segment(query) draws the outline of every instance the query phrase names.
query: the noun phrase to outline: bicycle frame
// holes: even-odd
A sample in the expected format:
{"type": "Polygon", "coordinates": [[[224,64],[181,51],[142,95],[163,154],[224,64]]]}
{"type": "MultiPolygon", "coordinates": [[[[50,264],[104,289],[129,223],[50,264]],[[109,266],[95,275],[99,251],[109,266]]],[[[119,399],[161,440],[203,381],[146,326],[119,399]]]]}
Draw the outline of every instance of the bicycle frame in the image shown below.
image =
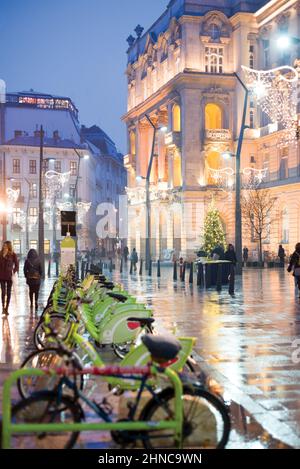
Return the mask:
{"type": "MultiPolygon", "coordinates": [[[[182,399],[183,387],[180,378],[174,371],[169,368],[159,368],[152,365],[145,367],[134,367],[130,368],[114,367],[109,367],[88,369],[81,373],[93,374],[97,375],[115,377],[127,379],[139,375],[139,380],[145,377],[144,382],[148,377],[163,374],[169,379],[174,389],[175,397],[175,411],[174,420],[152,422],[133,421],[135,422],[119,422],[81,423],[68,424],[64,423],[30,424],[16,424],[11,421],[11,391],[12,387],[18,379],[23,376],[43,376],[47,373],[54,374],[59,374],[55,371],[51,370],[47,371],[34,369],[23,369],[15,371],[5,380],[3,390],[2,415],[3,415],[2,428],[2,449],[10,449],[12,433],[29,433],[52,432],[62,433],[67,431],[70,432],[99,431],[140,431],[169,429],[174,431],[175,447],[179,449],[182,445],[183,409],[183,403],[182,399]]],[[[99,416],[99,408],[97,408],[97,413],[99,416]]]]}

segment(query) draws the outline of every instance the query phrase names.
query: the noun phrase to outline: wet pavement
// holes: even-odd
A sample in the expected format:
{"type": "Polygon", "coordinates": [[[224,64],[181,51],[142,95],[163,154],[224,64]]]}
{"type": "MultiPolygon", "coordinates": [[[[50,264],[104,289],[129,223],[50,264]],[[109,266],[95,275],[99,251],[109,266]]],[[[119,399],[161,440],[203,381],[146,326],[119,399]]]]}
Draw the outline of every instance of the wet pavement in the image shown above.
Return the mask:
{"type": "MultiPolygon", "coordinates": [[[[300,363],[293,363],[292,356],[296,349],[291,346],[295,338],[300,338],[300,305],[294,290],[293,278],[283,271],[246,269],[242,280],[237,281],[235,297],[229,296],[226,289],[219,293],[214,290],[206,291],[188,283],[173,282],[171,269],[162,267],[162,278],[156,278],[156,268],[153,269],[153,278],[129,275],[126,269],[122,275],[115,271],[112,278],[123,283],[130,293],[152,306],[159,331],[171,330],[175,322],[178,335],[196,336],[195,357],[202,369],[222,386],[225,399],[230,403],[233,426],[229,448],[261,448],[300,447],[300,363]]],[[[18,366],[32,348],[32,334],[37,318],[29,313],[29,303],[24,279],[20,278],[18,296],[12,300],[9,318],[2,317],[0,336],[0,387],[9,370],[18,366]]],[[[106,447],[109,443],[109,436],[103,438],[96,434],[84,437],[80,444],[86,447],[106,447]]],[[[47,278],[41,292],[40,303],[45,303],[54,280],[47,278]]]]}

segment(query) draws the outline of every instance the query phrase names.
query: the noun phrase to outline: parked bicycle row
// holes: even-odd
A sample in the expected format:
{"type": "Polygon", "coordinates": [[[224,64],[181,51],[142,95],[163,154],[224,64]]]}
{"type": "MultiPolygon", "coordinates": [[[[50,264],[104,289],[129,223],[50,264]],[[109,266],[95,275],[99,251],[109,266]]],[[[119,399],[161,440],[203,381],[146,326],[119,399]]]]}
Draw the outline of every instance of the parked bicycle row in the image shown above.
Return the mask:
{"type": "Polygon", "coordinates": [[[13,373],[4,385],[3,400],[3,446],[18,448],[71,448],[75,445],[81,431],[110,430],[114,442],[122,447],[142,445],[147,448],[224,448],[229,438],[230,420],[227,408],[220,395],[212,393],[206,382],[197,375],[192,357],[194,337],[159,336],[155,331],[153,314],[147,305],[141,303],[122,288],[96,272],[91,272],[79,284],[75,278],[75,271],[70,268],[66,274],[59,277],[52,290],[46,306],[34,332],[34,343],[37,349],[27,357],[18,371],[13,373]],[[117,413],[108,400],[110,396],[120,395],[125,391],[131,391],[127,417],[119,420],[117,413]],[[107,386],[107,391],[102,395],[91,395],[87,390],[91,376],[107,386]],[[110,347],[117,356],[115,366],[106,366],[101,354],[103,347],[110,347]],[[86,423],[82,404],[95,414],[100,423],[86,423]],[[21,400],[11,407],[11,388],[16,381],[21,400]]]}

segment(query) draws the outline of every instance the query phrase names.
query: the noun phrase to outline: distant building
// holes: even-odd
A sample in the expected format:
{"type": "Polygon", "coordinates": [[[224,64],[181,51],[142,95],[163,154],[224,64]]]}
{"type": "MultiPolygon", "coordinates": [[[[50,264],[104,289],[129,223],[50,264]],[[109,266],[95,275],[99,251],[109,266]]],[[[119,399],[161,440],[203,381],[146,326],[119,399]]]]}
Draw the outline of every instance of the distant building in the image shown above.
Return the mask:
{"type": "MultiPolygon", "coordinates": [[[[234,174],[234,158],[226,161],[222,156],[225,151],[235,153],[240,130],[244,99],[244,92],[237,79],[235,73],[243,77],[241,66],[245,65],[252,69],[265,70],[283,65],[293,65],[299,56],[299,49],[292,39],[289,50],[280,51],[275,40],[281,34],[287,34],[292,38],[299,37],[300,5],[298,0],[171,0],[162,15],[143,34],[143,28],[136,28],[137,37],[128,37],[129,47],[127,51],[128,103],[127,113],[123,118],[128,130],[128,153],[125,157],[125,164],[128,170],[129,222],[129,244],[144,255],[146,226],[145,219],[145,179],[152,143],[153,130],[146,118],[147,113],[158,128],[165,127],[166,133],[158,129],[155,144],[155,156],[151,176],[151,198],[152,256],[158,258],[167,250],[175,250],[177,255],[192,256],[200,246],[205,216],[210,200],[214,197],[220,210],[228,242],[235,242],[235,228],[234,191],[223,190],[218,183],[219,171],[229,167],[234,174]]],[[[276,198],[277,223],[273,223],[264,242],[264,249],[277,254],[278,244],[283,244],[287,252],[291,252],[300,237],[300,160],[299,145],[285,141],[281,123],[272,124],[249,95],[246,123],[251,127],[245,131],[241,165],[252,174],[264,174],[263,187],[269,187],[276,198]]],[[[255,236],[244,229],[243,239],[251,254],[257,250],[255,236]]]]}
{"type": "MultiPolygon", "coordinates": [[[[56,178],[44,180],[43,194],[44,198],[45,242],[45,252],[49,253],[58,248],[58,241],[60,240],[59,211],[63,209],[72,210],[76,207],[78,214],[78,246],[80,250],[92,249],[99,244],[96,234],[96,209],[98,204],[106,200],[105,195],[99,186],[107,184],[103,162],[106,158],[99,147],[86,139],[78,121],[78,110],[70,98],[57,96],[29,91],[31,92],[10,93],[6,94],[6,103],[2,108],[1,121],[0,174],[2,190],[9,191],[8,197],[19,197],[10,202],[12,213],[8,215],[7,238],[12,240],[16,252],[24,254],[30,248],[38,248],[38,221],[39,169],[40,141],[40,127],[43,126],[44,136],[43,174],[55,170],[56,178]],[[69,173],[65,185],[56,185],[57,174],[69,173]],[[85,211],[91,203],[89,210],[85,211]]],[[[114,159],[116,151],[114,144],[103,131],[103,139],[111,142],[107,152],[112,151],[114,159]]],[[[119,186],[120,193],[125,188],[119,186]]],[[[115,200],[114,193],[109,196],[115,200]]]]}

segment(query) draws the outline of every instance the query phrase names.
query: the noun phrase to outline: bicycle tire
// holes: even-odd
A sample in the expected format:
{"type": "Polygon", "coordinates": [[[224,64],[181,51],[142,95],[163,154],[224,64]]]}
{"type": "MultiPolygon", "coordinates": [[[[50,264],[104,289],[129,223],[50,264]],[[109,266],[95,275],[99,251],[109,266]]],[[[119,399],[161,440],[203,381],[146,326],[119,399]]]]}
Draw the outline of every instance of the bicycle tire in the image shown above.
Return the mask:
{"type": "MultiPolygon", "coordinates": [[[[54,368],[62,365],[54,362],[51,359],[51,353],[53,359],[57,359],[59,357],[63,358],[68,352],[60,352],[58,348],[54,347],[33,352],[24,360],[20,368],[54,368]],[[36,363],[34,363],[34,359],[36,359],[36,363]],[[47,360],[47,353],[49,357],[47,360]]],[[[31,376],[22,376],[17,381],[17,387],[21,398],[26,399],[34,392],[38,392],[34,388],[30,393],[27,389],[28,385],[26,382],[30,384],[31,376]]],[[[40,382],[40,386],[44,386],[48,384],[52,383],[52,388],[54,388],[58,379],[52,376],[46,376],[44,377],[36,377],[35,380],[40,382]]],[[[76,353],[70,352],[67,358],[72,358],[72,366],[79,370],[83,369],[83,365],[76,353]]],[[[77,375],[76,378],[78,388],[82,390],[84,386],[84,376],[77,375]]],[[[53,389],[47,389],[47,391],[51,391],[53,389]]]]}
{"type": "MultiPolygon", "coordinates": [[[[229,415],[226,407],[216,396],[203,389],[198,389],[188,386],[183,389],[184,410],[186,413],[185,401],[189,405],[194,405],[197,399],[199,400],[198,410],[205,405],[209,409],[211,414],[203,412],[203,420],[204,426],[213,423],[212,413],[214,409],[218,416],[214,415],[214,418],[219,420],[220,428],[215,432],[220,431],[214,446],[215,449],[224,449],[229,439],[231,424],[229,415]]],[[[164,410],[165,418],[170,418],[169,412],[173,413],[169,406],[170,401],[174,400],[174,388],[167,388],[160,392],[147,403],[141,412],[139,420],[144,421],[151,421],[158,410],[166,406],[169,408],[164,410]]],[[[158,449],[157,445],[153,442],[160,440],[160,444],[163,444],[162,448],[174,448],[175,444],[174,439],[174,435],[171,430],[162,430],[159,432],[165,432],[159,434],[157,430],[151,430],[143,433],[141,437],[143,444],[146,449],[158,449]],[[166,445],[167,437],[170,444],[166,445]],[[167,436],[171,431],[171,437],[167,436]]],[[[188,420],[185,414],[183,433],[183,440],[182,449],[193,447],[191,440],[193,436],[193,431],[199,431],[199,424],[194,414],[194,424],[188,420]]],[[[202,445],[198,442],[197,449],[204,449],[208,448],[207,438],[202,445]]],[[[159,418],[155,417],[155,421],[165,419],[160,416],[158,411],[159,418]]]]}
{"type": "MultiPolygon", "coordinates": [[[[36,327],[34,331],[34,344],[37,350],[41,350],[52,346],[53,342],[47,341],[47,338],[45,332],[43,334],[44,319],[40,320],[36,327]]],[[[66,317],[64,314],[58,313],[52,313],[54,314],[50,314],[51,321],[54,320],[61,321],[63,325],[67,328],[69,327],[69,322],[66,322],[66,317]]]]}
{"type": "MultiPolygon", "coordinates": [[[[60,420],[64,423],[71,417],[71,423],[80,423],[83,419],[84,415],[81,406],[76,402],[65,396],[61,396],[59,407],[57,401],[57,394],[52,392],[42,392],[21,401],[12,407],[12,422],[17,423],[41,423],[41,419],[45,419],[47,423],[52,422],[56,415],[60,416],[60,420]],[[46,404],[47,408],[43,409],[46,404]]],[[[16,434],[12,435],[13,449],[71,449],[75,444],[80,432],[68,432],[69,436],[66,441],[63,437],[64,433],[55,434],[54,432],[49,433],[45,432],[40,433],[16,434]],[[53,442],[50,446],[51,438],[53,442]]]]}

